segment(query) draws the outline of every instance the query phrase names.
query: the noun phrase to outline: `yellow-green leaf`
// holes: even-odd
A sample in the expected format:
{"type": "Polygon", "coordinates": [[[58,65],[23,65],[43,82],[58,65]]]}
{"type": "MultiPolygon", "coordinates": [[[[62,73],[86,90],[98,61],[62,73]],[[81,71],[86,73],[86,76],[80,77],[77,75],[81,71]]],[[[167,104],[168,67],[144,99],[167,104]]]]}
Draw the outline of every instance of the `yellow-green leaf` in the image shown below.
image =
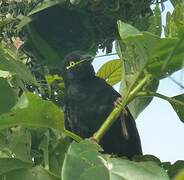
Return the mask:
{"type": "Polygon", "coordinates": [[[116,84],[116,83],[120,82],[121,78],[122,62],[120,59],[115,59],[117,60],[113,60],[109,61],[102,66],[99,70],[96,75],[99,77],[100,77],[106,80],[107,83],[111,85],[111,86],[116,84]]]}

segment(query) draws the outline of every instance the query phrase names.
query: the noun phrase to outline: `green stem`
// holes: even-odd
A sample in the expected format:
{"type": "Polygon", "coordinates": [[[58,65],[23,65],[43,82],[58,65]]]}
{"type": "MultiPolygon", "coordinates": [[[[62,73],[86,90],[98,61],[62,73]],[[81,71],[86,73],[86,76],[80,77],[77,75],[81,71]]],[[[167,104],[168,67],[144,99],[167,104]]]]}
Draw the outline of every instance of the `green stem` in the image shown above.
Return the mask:
{"type": "Polygon", "coordinates": [[[169,102],[171,102],[178,103],[183,105],[180,100],[179,102],[177,99],[171,98],[161,94],[154,92],[139,92],[136,97],[153,97],[154,96],[165,100],[169,102]]]}
{"type": "Polygon", "coordinates": [[[65,134],[73,139],[78,142],[82,141],[83,139],[79,136],[65,129],[64,128],[64,132],[63,130],[64,134],[65,134]]]}
{"type": "Polygon", "coordinates": [[[113,109],[113,110],[102,125],[98,130],[93,136],[93,139],[97,142],[99,142],[102,138],[104,135],[108,130],[117,118],[125,106],[126,105],[126,101],[124,100],[122,103],[121,107],[117,107],[113,109]]]}
{"type": "Polygon", "coordinates": [[[110,114],[105,121],[98,130],[93,136],[93,139],[97,142],[99,142],[104,135],[109,129],[114,122],[117,118],[124,108],[126,106],[127,102],[130,102],[142,88],[145,84],[150,78],[150,75],[146,75],[148,76],[145,76],[135,88],[131,91],[130,91],[129,95],[125,96],[126,97],[122,99],[122,102],[120,107],[115,107],[111,113],[110,114]]]}
{"type": "Polygon", "coordinates": [[[151,74],[150,76],[149,74],[145,76],[139,83],[129,94],[128,99],[128,103],[134,99],[137,94],[138,92],[139,94],[139,91],[143,88],[147,81],[149,81],[151,78],[151,74]]]}

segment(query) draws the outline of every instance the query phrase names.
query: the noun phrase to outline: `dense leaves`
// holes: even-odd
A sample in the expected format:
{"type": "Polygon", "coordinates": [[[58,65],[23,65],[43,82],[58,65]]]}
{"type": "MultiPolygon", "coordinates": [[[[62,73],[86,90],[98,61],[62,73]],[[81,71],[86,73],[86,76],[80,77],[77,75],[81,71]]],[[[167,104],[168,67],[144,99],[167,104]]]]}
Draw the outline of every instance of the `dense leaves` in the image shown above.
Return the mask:
{"type": "Polygon", "coordinates": [[[102,149],[92,140],[81,141],[80,137],[64,129],[63,105],[64,99],[64,84],[61,76],[63,56],[74,50],[84,50],[95,55],[98,48],[111,52],[112,48],[112,42],[116,40],[116,47],[119,57],[108,62],[101,67],[97,74],[111,85],[121,82],[121,93],[123,97],[122,105],[128,105],[135,119],[151,101],[154,95],[168,101],[172,106],[182,122],[184,121],[184,99],[183,94],[172,97],[169,97],[156,93],[160,79],[167,77],[183,67],[184,47],[184,24],[183,5],[181,0],[171,0],[175,8],[173,13],[168,12],[165,27],[165,38],[160,38],[162,26],[160,4],[156,4],[152,12],[150,6],[154,1],[123,1],[99,0],[95,1],[83,0],[38,0],[12,1],[8,0],[0,2],[0,124],[0,179],[13,180],[61,180],[122,180],[126,179],[131,180],[143,179],[164,180],[171,179],[178,180],[183,179],[184,161],[178,161],[172,164],[168,162],[163,163],[156,157],[149,155],[133,157],[132,162],[125,157],[120,158],[113,155],[104,154],[102,149]],[[14,40],[21,37],[21,44],[16,44],[14,40]],[[78,141],[71,143],[70,137],[78,141]]]}

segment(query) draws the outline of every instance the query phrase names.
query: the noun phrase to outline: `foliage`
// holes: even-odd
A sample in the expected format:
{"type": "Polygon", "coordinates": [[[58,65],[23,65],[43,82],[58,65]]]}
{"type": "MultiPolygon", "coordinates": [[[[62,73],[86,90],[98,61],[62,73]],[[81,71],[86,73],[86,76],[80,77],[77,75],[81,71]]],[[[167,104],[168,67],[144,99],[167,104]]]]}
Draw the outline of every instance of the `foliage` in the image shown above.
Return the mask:
{"type": "Polygon", "coordinates": [[[184,162],[180,160],[172,164],[168,162],[162,162],[156,157],[149,155],[133,157],[132,162],[125,157],[104,154],[102,149],[94,140],[99,140],[110,127],[107,122],[113,122],[118,113],[127,105],[135,118],[139,115],[150,102],[154,96],[164,99],[170,103],[182,122],[184,121],[184,98],[183,94],[173,97],[169,97],[156,93],[159,80],[169,76],[174,72],[182,68],[184,53],[184,21],[182,1],[172,1],[175,7],[174,12],[167,15],[167,22],[164,28],[166,37],[161,39],[161,13],[157,3],[153,12],[150,7],[153,1],[115,1],[107,0],[103,1],[73,0],[23,0],[15,1],[0,1],[0,123],[0,179],[15,180],[27,179],[66,180],[75,179],[86,180],[95,179],[99,180],[132,179],[171,179],[179,180],[183,178],[184,162]],[[107,53],[111,51],[113,41],[115,41],[118,57],[104,64],[96,74],[105,80],[111,85],[121,82],[122,106],[113,110],[106,122],[96,133],[92,139],[84,140],[64,128],[63,106],[64,92],[64,83],[61,76],[62,68],[62,58],[69,52],[77,49],[92,52],[94,57],[98,48],[106,49],[107,53]],[[53,31],[46,28],[46,23],[53,27],[53,31]],[[77,23],[70,22],[74,18],[77,23]],[[72,137],[76,142],[71,142],[72,137]]]}

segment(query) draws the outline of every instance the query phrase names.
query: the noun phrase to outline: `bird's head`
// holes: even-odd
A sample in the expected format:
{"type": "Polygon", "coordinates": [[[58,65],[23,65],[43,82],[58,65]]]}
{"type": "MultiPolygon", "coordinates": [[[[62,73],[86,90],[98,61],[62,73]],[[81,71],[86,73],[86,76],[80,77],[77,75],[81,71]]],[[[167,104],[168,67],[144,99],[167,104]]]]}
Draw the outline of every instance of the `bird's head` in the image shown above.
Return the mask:
{"type": "Polygon", "coordinates": [[[82,80],[87,79],[94,76],[95,74],[94,68],[93,67],[91,63],[94,58],[92,55],[87,54],[84,52],[78,51],[76,51],[71,53],[64,58],[64,65],[63,76],[64,80],[69,80],[67,81],[74,80],[82,80]]]}

